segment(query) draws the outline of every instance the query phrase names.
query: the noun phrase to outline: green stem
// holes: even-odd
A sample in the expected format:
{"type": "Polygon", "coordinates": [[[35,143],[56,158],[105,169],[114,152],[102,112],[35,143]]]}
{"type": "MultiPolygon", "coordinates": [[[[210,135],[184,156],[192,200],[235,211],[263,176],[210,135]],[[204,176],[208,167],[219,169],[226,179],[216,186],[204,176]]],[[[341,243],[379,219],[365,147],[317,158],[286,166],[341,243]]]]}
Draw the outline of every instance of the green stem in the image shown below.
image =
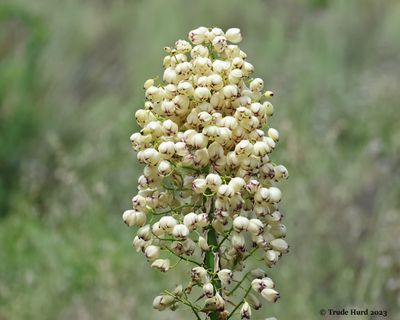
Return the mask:
{"type": "MultiPolygon", "coordinates": [[[[213,220],[214,216],[214,198],[210,199],[211,205],[210,211],[208,215],[210,223],[208,230],[207,237],[208,246],[209,245],[211,250],[209,250],[205,255],[204,264],[209,274],[214,274],[215,266],[215,254],[219,254],[217,235],[214,229],[211,224],[213,220]]],[[[219,291],[221,287],[221,284],[219,280],[213,276],[211,280],[215,291],[219,291]]],[[[209,314],[210,320],[218,320],[218,312],[214,311],[209,314]]]]}

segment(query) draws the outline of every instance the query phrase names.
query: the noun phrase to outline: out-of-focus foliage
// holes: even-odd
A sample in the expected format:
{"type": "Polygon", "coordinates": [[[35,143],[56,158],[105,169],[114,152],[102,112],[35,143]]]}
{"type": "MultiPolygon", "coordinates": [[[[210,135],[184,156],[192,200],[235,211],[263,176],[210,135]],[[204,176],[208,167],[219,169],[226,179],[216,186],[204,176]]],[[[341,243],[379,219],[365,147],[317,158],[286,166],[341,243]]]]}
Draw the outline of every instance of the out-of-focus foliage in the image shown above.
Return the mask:
{"type": "Polygon", "coordinates": [[[129,235],[121,221],[121,212],[128,207],[131,195],[135,194],[137,165],[129,144],[129,134],[134,131],[133,111],[143,103],[142,83],[149,77],[161,75],[162,47],[197,26],[240,27],[244,36],[243,47],[268,87],[275,91],[274,103],[276,112],[271,124],[282,132],[277,158],[290,169],[291,176],[284,186],[286,220],[292,249],[276,271],[270,270],[283,298],[276,304],[266,306],[255,319],[273,315],[280,319],[320,319],[319,309],[355,306],[389,310],[389,319],[399,318],[400,286],[400,246],[397,237],[400,231],[400,90],[400,3],[396,1],[363,0],[245,1],[234,0],[212,1],[149,0],[145,1],[100,1],[2,0],[0,7],[0,319],[178,319],[184,319],[189,313],[160,314],[151,309],[151,301],[159,289],[179,283],[180,279],[163,277],[149,269],[129,245],[129,235]]]}

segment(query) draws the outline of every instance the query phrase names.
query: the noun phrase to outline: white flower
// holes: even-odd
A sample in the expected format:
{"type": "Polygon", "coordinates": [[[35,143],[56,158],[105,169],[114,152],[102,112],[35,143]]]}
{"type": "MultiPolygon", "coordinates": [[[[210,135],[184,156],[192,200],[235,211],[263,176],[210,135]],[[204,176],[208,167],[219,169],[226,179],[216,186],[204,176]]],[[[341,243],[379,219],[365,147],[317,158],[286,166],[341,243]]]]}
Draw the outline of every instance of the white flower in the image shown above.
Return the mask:
{"type": "Polygon", "coordinates": [[[157,222],[152,225],[152,232],[155,236],[159,237],[165,234],[165,230],[164,229],[160,227],[160,223],[158,222],[157,222]]]}
{"type": "Polygon", "coordinates": [[[244,252],[246,250],[245,245],[245,240],[243,235],[238,233],[233,233],[231,239],[231,241],[233,248],[240,252],[244,252]]]}
{"type": "Polygon", "coordinates": [[[226,184],[222,184],[218,189],[217,192],[218,196],[224,198],[232,198],[235,193],[235,192],[232,186],[226,184]]]}
{"type": "Polygon", "coordinates": [[[159,153],[156,149],[152,148],[147,148],[149,149],[146,149],[142,152],[139,160],[143,162],[144,163],[151,165],[156,165],[161,159],[161,157],[159,153]]]}
{"type": "Polygon", "coordinates": [[[186,214],[183,219],[183,222],[185,226],[191,230],[193,230],[196,224],[197,220],[197,215],[193,212],[186,214]]]}
{"type": "Polygon", "coordinates": [[[212,284],[210,283],[206,283],[205,285],[204,283],[202,290],[203,288],[203,292],[206,297],[211,298],[214,294],[214,289],[212,284]]]}
{"type": "Polygon", "coordinates": [[[179,224],[175,225],[172,232],[173,236],[179,239],[186,239],[189,233],[189,230],[187,226],[183,224],[179,224]]]}
{"type": "Polygon", "coordinates": [[[223,285],[229,285],[231,282],[233,278],[233,272],[229,269],[223,269],[219,271],[217,275],[223,285]]]}
{"type": "Polygon", "coordinates": [[[269,137],[275,141],[275,142],[279,141],[279,133],[276,129],[272,128],[269,128],[267,133],[269,137]]]}
{"type": "Polygon", "coordinates": [[[171,232],[174,227],[176,226],[177,222],[172,216],[165,216],[161,218],[159,222],[161,228],[165,230],[166,231],[171,232]]]}
{"type": "Polygon", "coordinates": [[[205,268],[201,267],[194,267],[193,269],[192,267],[191,274],[192,280],[196,282],[205,282],[205,280],[207,276],[207,272],[205,268]]]}
{"type": "Polygon", "coordinates": [[[248,227],[249,223],[249,219],[245,217],[241,216],[239,216],[235,218],[233,222],[233,229],[237,232],[246,231],[248,227]]]}
{"type": "Polygon", "coordinates": [[[208,251],[209,251],[209,246],[206,239],[204,237],[200,236],[199,235],[198,244],[200,248],[203,252],[208,251]]]}
{"type": "Polygon", "coordinates": [[[211,98],[211,94],[208,88],[203,87],[199,87],[195,89],[194,93],[194,97],[199,101],[205,101],[211,98]]]}
{"type": "Polygon", "coordinates": [[[242,307],[240,311],[241,319],[250,319],[251,315],[251,309],[249,304],[246,300],[242,307]]]}
{"type": "Polygon", "coordinates": [[[277,301],[278,300],[280,296],[278,292],[273,289],[267,288],[261,291],[261,296],[262,294],[263,298],[269,302],[273,302],[273,303],[277,301]]]}
{"type": "Polygon", "coordinates": [[[158,173],[159,171],[160,175],[165,176],[171,173],[172,171],[172,167],[169,161],[163,160],[158,165],[158,173]]]}
{"type": "Polygon", "coordinates": [[[239,155],[247,156],[251,154],[249,153],[252,153],[253,149],[253,145],[247,140],[242,140],[236,145],[235,150],[236,154],[239,155]]]}
{"type": "Polygon", "coordinates": [[[257,236],[263,233],[264,229],[264,225],[262,221],[258,219],[254,218],[256,219],[250,219],[249,221],[247,230],[252,234],[256,236],[257,236]]]}
{"type": "Polygon", "coordinates": [[[214,297],[215,299],[216,309],[219,311],[223,311],[225,308],[225,301],[221,296],[219,293],[220,292],[217,292],[214,297]]]}
{"type": "Polygon", "coordinates": [[[222,181],[221,177],[217,174],[208,174],[206,177],[206,183],[209,188],[214,191],[218,191],[217,190],[222,183],[222,181]]]}
{"type": "Polygon", "coordinates": [[[142,226],[145,224],[146,220],[146,214],[142,212],[133,210],[126,210],[123,214],[123,220],[129,227],[134,226],[142,226]]]}
{"type": "Polygon", "coordinates": [[[153,261],[159,258],[160,254],[160,249],[159,247],[154,245],[149,245],[145,250],[145,255],[148,260],[153,261]]]}
{"type": "Polygon", "coordinates": [[[274,250],[281,252],[287,252],[289,248],[289,246],[285,240],[279,238],[271,241],[270,244],[274,250]]]}
{"type": "Polygon", "coordinates": [[[235,28],[231,28],[226,31],[225,36],[227,40],[233,43],[238,43],[242,41],[242,36],[240,30],[241,29],[235,28]]]}
{"type": "Polygon", "coordinates": [[[196,193],[202,194],[206,189],[207,187],[207,183],[205,179],[199,178],[197,179],[195,179],[192,184],[192,190],[196,193]]]}
{"type": "Polygon", "coordinates": [[[184,40],[177,40],[175,43],[175,47],[178,52],[181,53],[187,53],[191,51],[192,47],[189,42],[188,42],[184,40]]]}
{"type": "Polygon", "coordinates": [[[135,248],[137,252],[142,251],[149,245],[149,242],[142,239],[137,236],[136,236],[133,241],[133,245],[135,248]]]}
{"type": "Polygon", "coordinates": [[[154,298],[153,303],[153,308],[157,310],[162,311],[164,310],[173,304],[174,300],[175,300],[174,297],[167,295],[161,295],[163,296],[158,296],[154,298]]]}
{"type": "Polygon", "coordinates": [[[209,225],[209,221],[208,216],[206,213],[202,213],[197,215],[197,219],[196,226],[200,228],[203,228],[209,225]]]}
{"type": "Polygon", "coordinates": [[[144,89],[146,90],[150,87],[154,85],[154,79],[149,79],[145,81],[144,85],[144,89]]]}
{"type": "Polygon", "coordinates": [[[193,30],[189,32],[188,37],[190,41],[194,44],[199,44],[203,43],[206,39],[206,35],[208,31],[208,29],[204,27],[200,27],[198,28],[193,30]]]}
{"type": "Polygon", "coordinates": [[[151,265],[151,267],[159,270],[163,272],[167,272],[169,270],[170,266],[170,260],[168,259],[156,259],[151,265]]]}
{"type": "Polygon", "coordinates": [[[239,84],[240,80],[243,78],[243,74],[242,70],[238,69],[233,69],[229,74],[228,79],[230,83],[235,84],[239,84]]]}
{"type": "Polygon", "coordinates": [[[280,202],[282,197],[282,193],[281,193],[280,189],[279,189],[275,187],[270,187],[269,190],[270,200],[272,203],[276,203],[280,202]]]}
{"type": "Polygon", "coordinates": [[[191,56],[193,59],[197,57],[208,57],[209,53],[209,51],[207,47],[200,45],[196,45],[191,51],[191,56]]]}
{"type": "Polygon", "coordinates": [[[216,36],[212,41],[213,46],[215,50],[219,53],[223,51],[227,46],[227,42],[225,37],[221,35],[222,36],[216,36]]]}

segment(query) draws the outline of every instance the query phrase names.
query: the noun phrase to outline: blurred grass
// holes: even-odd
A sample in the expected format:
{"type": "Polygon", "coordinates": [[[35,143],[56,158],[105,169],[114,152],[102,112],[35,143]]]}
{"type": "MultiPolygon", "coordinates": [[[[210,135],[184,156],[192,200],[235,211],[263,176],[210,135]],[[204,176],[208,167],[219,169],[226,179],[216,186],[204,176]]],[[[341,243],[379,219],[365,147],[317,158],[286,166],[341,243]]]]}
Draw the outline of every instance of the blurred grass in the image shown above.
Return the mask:
{"type": "Polygon", "coordinates": [[[255,319],[273,315],[280,319],[320,319],[319,308],[355,306],[389,310],[389,319],[399,318],[400,282],[398,276],[400,269],[399,244],[396,237],[400,230],[400,152],[399,100],[400,70],[400,5],[398,1],[357,0],[351,1],[210,1],[194,2],[150,0],[146,1],[51,1],[3,0],[0,6],[0,281],[0,319],[168,319],[187,318],[187,313],[159,313],[151,310],[151,299],[163,288],[179,283],[179,273],[159,274],[150,270],[143,258],[130,247],[132,233],[121,224],[120,214],[129,204],[136,187],[136,176],[140,169],[130,148],[128,137],[135,128],[133,118],[134,110],[143,103],[142,82],[161,73],[162,47],[186,36],[187,31],[198,26],[241,27],[245,37],[242,45],[257,73],[276,94],[275,102],[276,110],[272,125],[280,130],[283,139],[273,159],[286,164],[292,176],[283,187],[285,196],[284,207],[292,251],[271,273],[283,298],[278,303],[266,306],[255,319]]]}

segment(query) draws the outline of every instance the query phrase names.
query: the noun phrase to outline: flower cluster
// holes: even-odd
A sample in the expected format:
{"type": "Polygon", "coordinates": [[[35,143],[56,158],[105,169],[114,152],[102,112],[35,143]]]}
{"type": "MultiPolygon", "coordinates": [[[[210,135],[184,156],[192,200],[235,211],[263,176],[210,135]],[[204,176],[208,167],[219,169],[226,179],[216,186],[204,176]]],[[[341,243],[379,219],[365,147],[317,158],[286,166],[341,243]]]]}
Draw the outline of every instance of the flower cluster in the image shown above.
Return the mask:
{"type": "Polygon", "coordinates": [[[138,180],[139,193],[132,198],[133,208],[124,212],[123,220],[130,227],[138,227],[133,243],[136,250],[142,252],[153,268],[166,272],[180,262],[190,264],[189,284],[171,290],[166,290],[154,299],[153,307],[159,310],[170,308],[174,310],[181,304],[189,306],[199,320],[202,313],[209,319],[228,319],[239,314],[242,319],[249,319],[253,310],[261,307],[258,296],[273,303],[280,297],[272,281],[262,269],[246,270],[245,261],[258,253],[267,267],[272,267],[289,248],[285,240],[286,228],[282,223],[283,216],[278,207],[282,197],[280,189],[275,186],[276,182],[288,178],[288,170],[282,165],[276,165],[269,158],[279,139],[279,131],[267,125],[275,109],[269,100],[274,93],[264,90],[264,81],[259,78],[252,78],[253,66],[247,59],[247,55],[236,45],[243,39],[240,30],[234,27],[225,32],[218,28],[200,27],[189,32],[189,41],[178,40],[173,48],[169,47],[164,48],[167,54],[163,60],[164,72],[162,80],[148,79],[144,85],[146,100],[143,107],[134,114],[141,131],[131,135],[130,139],[139,161],[145,165],[143,173],[138,180]],[[194,287],[199,287],[203,293],[195,303],[188,298],[194,287]],[[239,300],[231,307],[233,300],[239,300]]]}

